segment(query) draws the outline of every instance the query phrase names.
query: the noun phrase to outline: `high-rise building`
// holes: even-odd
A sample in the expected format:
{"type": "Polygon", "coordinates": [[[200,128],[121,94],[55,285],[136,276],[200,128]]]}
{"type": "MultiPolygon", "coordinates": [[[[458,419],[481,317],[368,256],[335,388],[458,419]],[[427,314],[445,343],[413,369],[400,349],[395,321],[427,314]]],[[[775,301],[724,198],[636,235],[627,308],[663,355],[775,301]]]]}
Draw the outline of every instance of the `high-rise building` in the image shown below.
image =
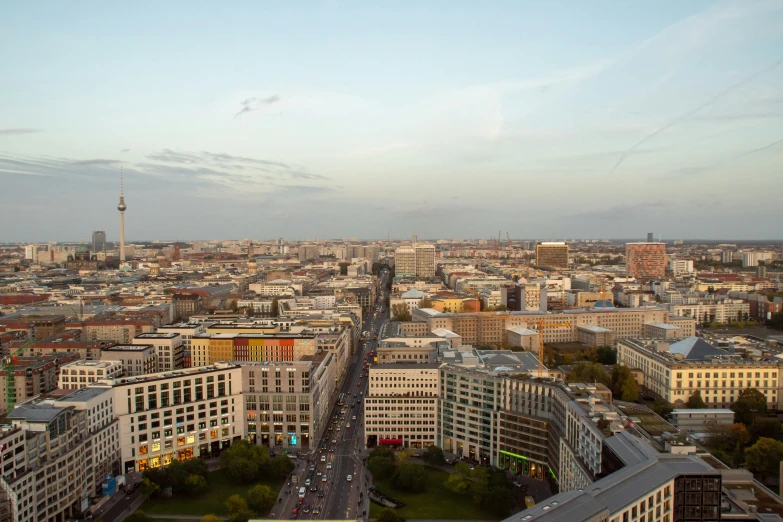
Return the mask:
{"type": "Polygon", "coordinates": [[[100,252],[104,249],[106,242],[106,235],[105,231],[92,231],[92,252],[96,254],[100,252]]]}
{"type": "Polygon", "coordinates": [[[536,263],[538,267],[568,268],[569,254],[569,246],[564,242],[542,242],[536,245],[536,263]]]}
{"type": "Polygon", "coordinates": [[[30,244],[25,247],[25,259],[29,259],[34,263],[38,263],[38,246],[35,244],[30,244]]]}
{"type": "Polygon", "coordinates": [[[654,240],[654,233],[650,232],[648,232],[647,235],[647,242],[653,242],[654,240]]]}
{"type": "Polygon", "coordinates": [[[124,200],[123,174],[121,167],[121,183],[120,198],[119,203],[117,208],[120,213],[120,261],[125,261],[125,244],[124,221],[124,212],[127,208],[124,200]]]}
{"type": "Polygon", "coordinates": [[[657,243],[639,242],[639,243],[626,243],[626,273],[628,277],[643,278],[661,278],[665,277],[667,262],[667,258],[665,248],[665,243],[657,243]]]}
{"type": "Polygon", "coordinates": [[[300,261],[313,260],[318,260],[320,257],[320,248],[318,245],[310,244],[300,245],[298,248],[298,257],[300,261]]]}
{"type": "Polygon", "coordinates": [[[416,251],[414,247],[409,245],[405,245],[398,247],[395,251],[395,272],[397,276],[404,275],[415,275],[416,271],[416,251]]]}
{"type": "Polygon", "coordinates": [[[753,267],[758,266],[760,261],[764,261],[765,262],[773,259],[773,255],[772,252],[744,252],[742,255],[742,264],[743,268],[753,267]]]}
{"type": "Polygon", "coordinates": [[[415,245],[416,263],[416,276],[422,278],[430,278],[435,276],[435,246],[431,244],[420,243],[415,245]]]}

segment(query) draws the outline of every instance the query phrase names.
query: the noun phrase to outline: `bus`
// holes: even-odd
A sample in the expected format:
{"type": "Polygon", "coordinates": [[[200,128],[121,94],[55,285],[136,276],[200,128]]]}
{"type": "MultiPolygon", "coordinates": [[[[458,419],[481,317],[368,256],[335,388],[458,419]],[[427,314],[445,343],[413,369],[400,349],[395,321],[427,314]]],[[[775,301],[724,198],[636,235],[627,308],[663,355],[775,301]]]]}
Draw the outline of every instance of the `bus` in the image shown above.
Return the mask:
{"type": "Polygon", "coordinates": [[[339,396],[338,403],[338,405],[343,406],[345,403],[345,393],[341,393],[339,396]]]}

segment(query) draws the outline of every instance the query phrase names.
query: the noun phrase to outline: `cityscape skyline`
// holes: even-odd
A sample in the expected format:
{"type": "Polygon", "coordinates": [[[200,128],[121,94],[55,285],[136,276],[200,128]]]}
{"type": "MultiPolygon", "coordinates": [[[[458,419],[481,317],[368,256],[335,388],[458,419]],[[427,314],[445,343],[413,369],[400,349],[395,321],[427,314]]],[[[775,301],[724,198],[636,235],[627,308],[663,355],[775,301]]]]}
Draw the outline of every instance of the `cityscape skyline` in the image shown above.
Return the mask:
{"type": "Polygon", "coordinates": [[[783,146],[779,132],[783,77],[779,50],[783,3],[761,1],[666,3],[650,6],[565,2],[566,18],[558,6],[500,3],[483,9],[434,3],[425,6],[376,4],[372,6],[325,2],[306,12],[281,4],[248,7],[243,13],[189,7],[185,20],[176,4],[157,7],[153,16],[99,4],[78,11],[53,4],[46,18],[25,5],[3,6],[1,42],[18,50],[0,59],[8,80],[0,86],[4,107],[0,128],[0,178],[15,189],[0,195],[0,219],[19,223],[1,241],[41,241],[73,238],[73,230],[107,229],[108,236],[118,237],[115,208],[117,171],[124,167],[127,193],[135,204],[127,216],[127,237],[177,237],[187,227],[206,237],[252,237],[265,228],[285,237],[376,236],[487,237],[499,227],[515,236],[566,237],[636,237],[636,230],[656,229],[665,237],[783,239],[777,224],[783,217],[774,187],[783,146]],[[183,204],[199,211],[182,212],[183,204]]]}

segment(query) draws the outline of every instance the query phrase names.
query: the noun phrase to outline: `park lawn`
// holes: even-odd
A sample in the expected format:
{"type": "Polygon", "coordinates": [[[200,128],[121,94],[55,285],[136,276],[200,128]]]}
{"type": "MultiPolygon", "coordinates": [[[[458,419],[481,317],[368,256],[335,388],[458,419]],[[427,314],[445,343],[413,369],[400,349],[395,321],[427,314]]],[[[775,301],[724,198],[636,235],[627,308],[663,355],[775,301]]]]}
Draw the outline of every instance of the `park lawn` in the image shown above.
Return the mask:
{"type": "MultiPolygon", "coordinates": [[[[425,468],[427,472],[427,488],[425,492],[419,493],[412,493],[395,489],[388,480],[375,480],[374,485],[378,486],[383,494],[405,503],[405,507],[397,510],[398,514],[405,519],[440,519],[463,520],[497,520],[497,517],[484,511],[480,506],[476,506],[467,496],[457,496],[442,485],[448,477],[448,473],[430,468],[425,468]]],[[[370,501],[370,517],[375,519],[384,508],[370,501]]]]}
{"type": "Polygon", "coordinates": [[[225,470],[222,469],[209,473],[208,478],[208,490],[206,494],[200,497],[186,497],[175,495],[169,498],[151,498],[142,505],[140,509],[148,514],[163,515],[172,515],[175,520],[177,515],[200,516],[208,514],[222,516],[227,515],[224,503],[228,497],[234,494],[238,494],[246,499],[248,490],[257,484],[264,484],[270,487],[277,496],[282,486],[283,480],[262,481],[247,485],[237,485],[230,480],[225,470]]]}

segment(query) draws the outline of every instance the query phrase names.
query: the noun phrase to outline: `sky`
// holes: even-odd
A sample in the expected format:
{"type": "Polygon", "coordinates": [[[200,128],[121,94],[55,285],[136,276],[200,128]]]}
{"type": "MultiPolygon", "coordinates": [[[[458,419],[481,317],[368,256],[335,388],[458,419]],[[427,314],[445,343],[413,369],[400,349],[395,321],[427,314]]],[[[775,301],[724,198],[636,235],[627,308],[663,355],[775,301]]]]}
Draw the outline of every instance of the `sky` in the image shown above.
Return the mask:
{"type": "Polygon", "coordinates": [[[429,238],[487,238],[501,231],[515,238],[642,238],[651,231],[667,239],[783,239],[783,2],[778,0],[618,2],[614,0],[368,2],[331,0],[247,2],[2,2],[0,14],[0,241],[89,241],[91,230],[106,230],[110,242],[119,236],[119,171],[124,172],[126,238],[132,240],[236,238],[429,238]]]}

